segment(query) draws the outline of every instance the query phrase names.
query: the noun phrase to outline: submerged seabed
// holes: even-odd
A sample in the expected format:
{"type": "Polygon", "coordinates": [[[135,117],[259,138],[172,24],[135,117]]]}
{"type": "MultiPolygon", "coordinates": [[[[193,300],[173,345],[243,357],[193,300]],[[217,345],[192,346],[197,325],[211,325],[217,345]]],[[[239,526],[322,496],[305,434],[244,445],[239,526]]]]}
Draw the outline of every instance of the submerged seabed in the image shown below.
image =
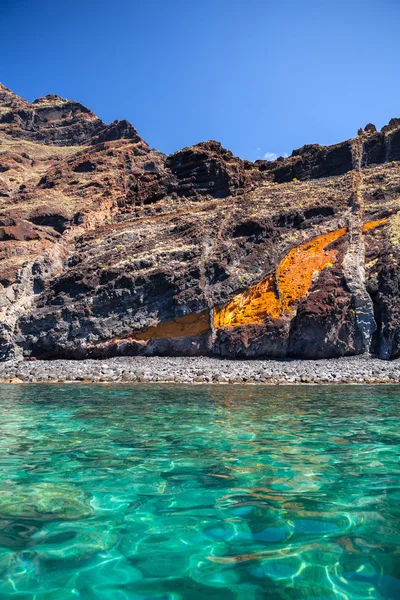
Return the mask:
{"type": "Polygon", "coordinates": [[[195,600],[400,599],[400,477],[399,454],[400,386],[283,387],[191,386],[1,385],[0,394],[0,599],[68,600],[195,600]]]}

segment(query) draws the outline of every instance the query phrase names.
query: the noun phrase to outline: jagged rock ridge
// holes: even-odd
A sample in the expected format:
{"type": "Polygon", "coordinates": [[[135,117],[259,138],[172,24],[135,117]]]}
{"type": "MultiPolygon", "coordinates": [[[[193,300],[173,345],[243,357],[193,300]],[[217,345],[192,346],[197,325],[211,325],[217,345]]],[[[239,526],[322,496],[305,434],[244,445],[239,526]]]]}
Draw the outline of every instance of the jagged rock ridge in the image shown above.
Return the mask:
{"type": "Polygon", "coordinates": [[[128,121],[116,121],[108,126],[80,103],[49,95],[29,103],[0,84],[0,357],[100,357],[124,354],[212,354],[229,357],[256,357],[261,356],[319,358],[372,352],[386,359],[400,356],[399,272],[400,120],[395,118],[379,132],[370,124],[353,139],[330,147],[308,145],[274,162],[241,160],[215,141],[203,142],[168,156],[150,148],[128,121]]]}

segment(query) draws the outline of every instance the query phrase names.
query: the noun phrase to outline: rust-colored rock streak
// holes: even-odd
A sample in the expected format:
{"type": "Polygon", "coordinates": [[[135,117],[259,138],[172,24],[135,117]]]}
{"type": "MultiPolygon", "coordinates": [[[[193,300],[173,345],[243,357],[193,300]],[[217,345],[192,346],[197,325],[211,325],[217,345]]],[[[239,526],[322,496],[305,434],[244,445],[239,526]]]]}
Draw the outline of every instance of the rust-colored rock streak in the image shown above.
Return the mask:
{"type": "Polygon", "coordinates": [[[190,314],[157,324],[137,333],[132,334],[129,339],[137,341],[147,341],[153,338],[172,338],[192,337],[199,336],[206,333],[210,330],[209,315],[209,311],[206,310],[196,314],[190,314]]]}
{"type": "Polygon", "coordinates": [[[319,236],[300,246],[291,250],[284,258],[279,265],[277,271],[277,277],[278,285],[282,300],[282,313],[289,312],[294,304],[306,296],[311,286],[314,277],[325,268],[329,265],[336,262],[336,250],[325,250],[328,246],[346,233],[347,229],[343,228],[324,235],[319,236]]]}
{"type": "MultiPolygon", "coordinates": [[[[216,329],[242,325],[262,323],[267,317],[278,318],[291,313],[295,304],[307,295],[309,291],[315,276],[328,266],[332,265],[336,262],[337,251],[327,247],[346,233],[348,228],[341,229],[316,237],[290,251],[279,264],[275,274],[271,274],[261,282],[251,287],[243,293],[236,295],[228,304],[214,309],[214,325],[216,329]]],[[[375,228],[387,222],[388,218],[368,222],[363,225],[362,231],[365,232],[375,228]]]]}
{"type": "Polygon", "coordinates": [[[336,250],[325,251],[327,246],[346,233],[346,227],[324,235],[319,236],[300,246],[291,250],[280,263],[275,274],[268,276],[264,281],[251,287],[246,291],[236,296],[226,305],[215,309],[214,316],[214,328],[231,327],[241,325],[262,323],[266,317],[277,318],[289,311],[292,305],[308,293],[314,276],[328,265],[336,262],[336,250]]]}
{"type": "Polygon", "coordinates": [[[277,293],[274,275],[270,275],[263,281],[251,287],[243,293],[237,295],[228,303],[221,307],[215,307],[214,314],[214,324],[215,328],[232,327],[245,324],[262,323],[266,317],[278,318],[281,313],[281,301],[277,293]]]}
{"type": "Polygon", "coordinates": [[[362,227],[362,232],[364,233],[379,226],[387,223],[389,218],[387,217],[386,217],[381,219],[373,221],[366,222],[362,227]]]}

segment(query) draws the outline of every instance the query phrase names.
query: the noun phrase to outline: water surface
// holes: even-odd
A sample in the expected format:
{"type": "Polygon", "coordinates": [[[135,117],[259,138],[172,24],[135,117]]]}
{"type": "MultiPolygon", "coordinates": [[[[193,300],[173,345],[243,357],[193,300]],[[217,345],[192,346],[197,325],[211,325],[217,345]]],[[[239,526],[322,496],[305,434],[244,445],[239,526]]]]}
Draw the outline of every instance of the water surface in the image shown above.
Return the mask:
{"type": "Polygon", "coordinates": [[[273,387],[227,386],[152,386],[4,385],[0,387],[0,599],[39,600],[349,600],[400,599],[400,473],[399,456],[400,386],[273,387]]]}

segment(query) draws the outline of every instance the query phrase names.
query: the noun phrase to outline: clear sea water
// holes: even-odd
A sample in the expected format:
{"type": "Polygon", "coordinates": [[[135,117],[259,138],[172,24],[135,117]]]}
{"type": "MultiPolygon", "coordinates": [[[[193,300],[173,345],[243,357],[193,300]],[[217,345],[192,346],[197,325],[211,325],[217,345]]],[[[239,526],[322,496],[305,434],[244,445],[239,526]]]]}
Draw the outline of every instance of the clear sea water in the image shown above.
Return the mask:
{"type": "Polygon", "coordinates": [[[0,385],[0,599],[21,600],[349,600],[400,599],[400,386],[273,387],[187,386],[0,385]]]}

